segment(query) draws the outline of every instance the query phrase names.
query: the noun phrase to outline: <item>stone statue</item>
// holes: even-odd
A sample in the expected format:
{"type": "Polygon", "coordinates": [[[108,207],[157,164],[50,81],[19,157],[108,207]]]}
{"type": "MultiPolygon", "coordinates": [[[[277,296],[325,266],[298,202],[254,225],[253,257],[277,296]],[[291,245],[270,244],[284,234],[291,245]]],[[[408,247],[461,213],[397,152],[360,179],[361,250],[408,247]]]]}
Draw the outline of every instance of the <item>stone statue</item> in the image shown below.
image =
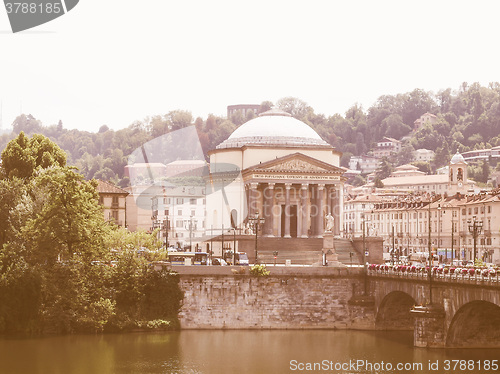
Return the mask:
{"type": "Polygon", "coordinates": [[[334,217],[329,213],[328,213],[325,218],[326,220],[326,225],[325,232],[332,232],[334,227],[334,217]]]}

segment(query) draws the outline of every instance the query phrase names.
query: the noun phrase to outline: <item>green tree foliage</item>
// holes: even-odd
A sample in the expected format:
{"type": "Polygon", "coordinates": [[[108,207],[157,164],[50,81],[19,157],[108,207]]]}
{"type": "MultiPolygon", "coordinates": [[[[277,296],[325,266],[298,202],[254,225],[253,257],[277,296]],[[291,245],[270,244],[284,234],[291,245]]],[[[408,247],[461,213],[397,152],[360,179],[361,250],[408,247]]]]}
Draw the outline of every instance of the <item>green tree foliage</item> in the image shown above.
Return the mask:
{"type": "Polygon", "coordinates": [[[432,172],[429,162],[419,161],[415,162],[411,163],[418,168],[418,170],[427,174],[431,174],[432,172]]]}
{"type": "Polygon", "coordinates": [[[36,134],[29,138],[22,132],[14,140],[10,142],[2,152],[1,157],[2,157],[1,172],[5,177],[10,178],[14,177],[25,178],[31,177],[37,168],[47,168],[53,166],[66,166],[66,154],[54,143],[42,135],[36,134]]]}
{"type": "Polygon", "coordinates": [[[383,158],[381,161],[379,168],[376,170],[375,174],[378,179],[382,180],[390,176],[390,175],[393,170],[393,169],[390,163],[387,158],[383,158]]]}
{"type": "Polygon", "coordinates": [[[96,183],[85,181],[82,175],[77,173],[74,169],[66,167],[45,169],[38,174],[32,181],[30,193],[35,201],[34,216],[27,223],[23,231],[33,249],[33,253],[38,262],[53,263],[61,256],[65,258],[70,258],[77,254],[89,262],[95,257],[101,258],[103,254],[103,238],[106,234],[108,226],[103,222],[102,208],[98,203],[98,195],[96,189],[96,183]]]}
{"type": "Polygon", "coordinates": [[[307,118],[309,114],[313,112],[312,108],[303,101],[297,98],[293,97],[286,97],[278,100],[277,105],[278,108],[286,112],[291,114],[295,119],[303,120],[307,118]]]}
{"type": "Polygon", "coordinates": [[[74,168],[65,166],[64,153],[53,143],[41,135],[33,135],[30,139],[22,133],[10,142],[2,154],[3,171],[0,180],[0,333],[20,332],[39,333],[99,332],[108,329],[114,330],[140,325],[150,317],[164,322],[154,324],[176,327],[176,316],[182,296],[178,287],[178,278],[169,273],[156,274],[148,262],[161,254],[156,232],[152,234],[142,232],[132,233],[110,225],[104,221],[102,209],[98,202],[95,180],[87,181],[74,168]],[[15,164],[13,154],[30,161],[15,164]],[[143,258],[141,253],[154,253],[150,258],[143,258]],[[158,292],[165,292],[161,298],[158,292]]]}

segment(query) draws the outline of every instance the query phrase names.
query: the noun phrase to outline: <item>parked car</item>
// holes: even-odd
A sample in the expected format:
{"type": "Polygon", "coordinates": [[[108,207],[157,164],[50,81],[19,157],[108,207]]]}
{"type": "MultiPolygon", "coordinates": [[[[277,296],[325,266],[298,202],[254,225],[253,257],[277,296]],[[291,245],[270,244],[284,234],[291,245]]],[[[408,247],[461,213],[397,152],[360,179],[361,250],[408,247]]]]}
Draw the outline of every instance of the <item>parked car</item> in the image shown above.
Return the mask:
{"type": "Polygon", "coordinates": [[[212,258],[212,265],[217,266],[227,266],[227,264],[225,260],[221,258],[212,258]]]}
{"type": "MultiPolygon", "coordinates": [[[[237,252],[236,255],[236,261],[235,265],[244,266],[248,266],[249,264],[249,260],[247,254],[244,252],[237,252]]],[[[233,254],[234,253],[230,252],[225,254],[224,258],[227,263],[227,264],[232,265],[233,263],[233,254]]]]}

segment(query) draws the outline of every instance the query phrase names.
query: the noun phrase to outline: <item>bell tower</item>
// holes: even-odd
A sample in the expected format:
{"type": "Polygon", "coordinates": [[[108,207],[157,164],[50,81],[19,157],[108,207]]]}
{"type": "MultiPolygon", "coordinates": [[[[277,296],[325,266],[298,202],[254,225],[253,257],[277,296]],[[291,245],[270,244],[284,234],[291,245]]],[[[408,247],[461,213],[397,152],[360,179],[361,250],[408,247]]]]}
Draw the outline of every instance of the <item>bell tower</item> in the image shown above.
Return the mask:
{"type": "Polygon", "coordinates": [[[457,152],[451,159],[449,165],[449,192],[453,194],[457,192],[463,193],[467,191],[468,186],[467,163],[461,154],[457,150],[457,152]]]}

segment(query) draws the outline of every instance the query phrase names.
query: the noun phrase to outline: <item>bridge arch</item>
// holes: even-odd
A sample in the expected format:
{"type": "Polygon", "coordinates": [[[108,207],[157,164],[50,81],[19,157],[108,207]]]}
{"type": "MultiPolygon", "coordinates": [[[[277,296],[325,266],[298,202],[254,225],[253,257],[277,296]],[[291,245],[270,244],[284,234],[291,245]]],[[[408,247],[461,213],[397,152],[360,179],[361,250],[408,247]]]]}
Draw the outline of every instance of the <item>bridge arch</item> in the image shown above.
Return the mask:
{"type": "Polygon", "coordinates": [[[500,307],[493,303],[481,300],[476,300],[463,305],[455,314],[449,326],[446,342],[446,346],[451,347],[500,347],[500,307]]]}
{"type": "Polygon", "coordinates": [[[394,291],[387,294],[380,303],[376,316],[375,325],[377,329],[388,330],[414,330],[414,320],[410,312],[411,308],[416,304],[414,298],[407,293],[400,291],[394,291]]]}

